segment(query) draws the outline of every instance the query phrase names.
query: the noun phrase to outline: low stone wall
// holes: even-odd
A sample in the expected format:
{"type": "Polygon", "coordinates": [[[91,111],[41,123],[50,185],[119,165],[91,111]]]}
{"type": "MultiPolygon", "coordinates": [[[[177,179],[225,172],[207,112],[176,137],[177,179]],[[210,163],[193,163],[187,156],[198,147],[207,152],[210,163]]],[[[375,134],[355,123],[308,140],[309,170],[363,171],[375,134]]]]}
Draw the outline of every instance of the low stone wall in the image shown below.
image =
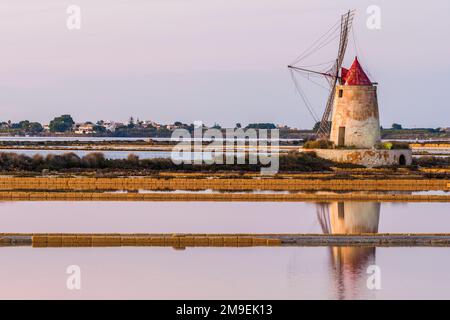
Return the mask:
{"type": "Polygon", "coordinates": [[[411,143],[410,146],[412,148],[431,148],[433,149],[435,148],[442,149],[440,148],[445,149],[450,148],[450,143],[411,143]]]}
{"type": "Polygon", "coordinates": [[[319,157],[337,162],[363,165],[367,167],[385,166],[392,165],[410,165],[412,162],[412,151],[407,149],[403,150],[385,150],[363,149],[315,149],[313,150],[319,157]]]}
{"type": "Polygon", "coordinates": [[[4,246],[31,246],[36,248],[49,247],[55,248],[64,247],[116,247],[120,246],[127,247],[143,246],[154,247],[172,247],[176,249],[184,249],[190,247],[249,247],[253,246],[266,247],[291,246],[330,246],[334,245],[357,246],[419,246],[446,247],[450,246],[450,234],[446,233],[437,234],[415,233],[386,233],[361,233],[353,234],[349,233],[337,234],[123,234],[119,233],[111,234],[88,234],[84,233],[58,234],[29,234],[12,233],[8,234],[0,234],[0,243],[4,246]]]}
{"type": "Polygon", "coordinates": [[[208,179],[204,178],[148,178],[144,177],[140,178],[68,178],[46,177],[21,177],[17,178],[5,177],[0,177],[0,191],[10,192],[19,191],[41,191],[56,190],[65,191],[130,190],[203,190],[207,189],[218,190],[280,190],[288,191],[293,190],[362,190],[373,191],[377,190],[384,191],[394,190],[409,191],[434,190],[449,190],[450,179],[419,179],[419,177],[401,179],[397,177],[372,179],[347,179],[305,178],[301,175],[297,178],[292,177],[272,178],[212,178],[208,179]]]}
{"type": "Polygon", "coordinates": [[[119,234],[115,235],[93,235],[85,234],[65,235],[32,235],[32,247],[102,247],[125,246],[168,246],[177,248],[194,247],[239,247],[262,246],[281,246],[281,240],[272,238],[258,236],[254,237],[250,236],[226,235],[166,235],[123,235],[119,234]]]}
{"type": "Polygon", "coordinates": [[[450,202],[450,195],[437,195],[409,194],[401,193],[397,194],[383,193],[357,193],[353,192],[347,193],[292,193],[282,194],[278,193],[274,194],[268,193],[164,193],[160,192],[156,193],[112,193],[90,192],[0,192],[0,201],[160,201],[192,201],[196,202],[203,201],[227,201],[254,202],[258,201],[275,202],[295,202],[312,201],[316,202],[339,201],[367,201],[371,202],[375,201],[380,202],[450,202]]]}

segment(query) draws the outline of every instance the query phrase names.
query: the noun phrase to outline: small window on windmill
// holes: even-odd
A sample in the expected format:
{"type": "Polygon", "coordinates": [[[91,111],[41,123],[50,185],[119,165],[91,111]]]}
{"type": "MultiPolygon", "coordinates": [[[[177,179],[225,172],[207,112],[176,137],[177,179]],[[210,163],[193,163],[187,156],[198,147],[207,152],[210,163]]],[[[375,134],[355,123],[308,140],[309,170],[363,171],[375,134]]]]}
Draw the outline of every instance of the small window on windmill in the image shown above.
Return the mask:
{"type": "Polygon", "coordinates": [[[338,94],[339,98],[342,98],[343,96],[343,89],[339,89],[339,93],[338,94]]]}

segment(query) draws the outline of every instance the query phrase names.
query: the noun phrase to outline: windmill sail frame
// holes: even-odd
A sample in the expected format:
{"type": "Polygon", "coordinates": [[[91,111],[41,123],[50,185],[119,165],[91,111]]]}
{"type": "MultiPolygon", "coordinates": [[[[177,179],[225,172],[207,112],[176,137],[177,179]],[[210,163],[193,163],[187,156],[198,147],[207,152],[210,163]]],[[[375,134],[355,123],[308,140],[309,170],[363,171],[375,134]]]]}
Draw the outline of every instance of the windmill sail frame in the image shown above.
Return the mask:
{"type": "Polygon", "coordinates": [[[355,14],[355,10],[349,10],[347,13],[341,16],[340,25],[340,37],[337,57],[331,69],[327,72],[320,72],[291,65],[287,67],[296,71],[313,73],[323,75],[327,80],[330,87],[330,91],[324,112],[321,118],[319,127],[316,134],[319,139],[328,139],[331,131],[330,123],[333,107],[337,83],[342,78],[339,74],[345,56],[350,32],[355,14]]]}

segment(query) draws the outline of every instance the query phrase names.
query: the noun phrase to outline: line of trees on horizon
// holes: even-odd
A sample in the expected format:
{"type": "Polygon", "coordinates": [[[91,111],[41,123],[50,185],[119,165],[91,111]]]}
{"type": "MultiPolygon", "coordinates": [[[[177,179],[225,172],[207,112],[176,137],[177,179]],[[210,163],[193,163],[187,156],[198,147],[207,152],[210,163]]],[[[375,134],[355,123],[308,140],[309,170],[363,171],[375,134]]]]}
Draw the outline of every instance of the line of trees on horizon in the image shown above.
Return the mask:
{"type": "MultiPolygon", "coordinates": [[[[175,129],[180,128],[192,131],[196,128],[194,124],[187,124],[180,121],[175,121],[173,124],[161,125],[155,122],[135,120],[131,116],[126,124],[117,122],[105,122],[104,120],[100,120],[95,123],[88,121],[81,124],[77,124],[69,113],[64,115],[58,116],[52,119],[47,126],[37,122],[31,122],[28,120],[24,120],[17,123],[13,123],[10,121],[0,123],[0,131],[4,132],[32,134],[38,134],[47,131],[51,133],[69,133],[76,132],[77,126],[81,125],[86,127],[91,126],[87,133],[98,133],[103,134],[114,131],[133,131],[149,129],[154,129],[162,131],[166,130],[169,134],[175,129]],[[115,124],[114,130],[110,130],[107,126],[112,123],[115,124]]],[[[235,128],[242,128],[246,129],[250,128],[259,129],[274,129],[278,127],[273,123],[251,123],[244,127],[240,123],[236,123],[235,128]]],[[[209,128],[222,129],[222,125],[215,123],[209,128]]],[[[285,126],[285,128],[290,129],[289,127],[285,126]]],[[[206,125],[204,128],[208,128],[206,125]]]]}
{"type": "MultiPolygon", "coordinates": [[[[172,124],[163,125],[150,121],[143,121],[130,117],[127,123],[113,122],[108,122],[101,120],[94,123],[89,121],[80,124],[75,122],[71,115],[66,114],[56,117],[51,120],[48,125],[44,125],[38,122],[34,122],[27,120],[23,120],[16,123],[10,121],[4,122],[0,122],[0,133],[32,135],[38,135],[51,133],[60,134],[75,134],[108,135],[122,137],[136,136],[139,137],[152,136],[169,137],[175,129],[182,128],[191,132],[195,129],[195,124],[187,124],[180,121],[176,121],[172,124]]],[[[294,129],[287,126],[282,126],[271,123],[250,123],[244,126],[240,123],[236,123],[234,128],[253,129],[279,129],[288,133],[303,131],[309,131],[294,129]]],[[[397,123],[393,123],[390,128],[380,128],[384,131],[395,131],[397,132],[405,130],[416,131],[421,130],[429,133],[450,132],[450,128],[404,128],[402,124],[397,123]]],[[[224,129],[220,124],[215,123],[209,128],[224,129]]],[[[310,131],[316,132],[321,122],[317,122],[310,131]]],[[[205,129],[209,127],[204,126],[205,129]]]]}

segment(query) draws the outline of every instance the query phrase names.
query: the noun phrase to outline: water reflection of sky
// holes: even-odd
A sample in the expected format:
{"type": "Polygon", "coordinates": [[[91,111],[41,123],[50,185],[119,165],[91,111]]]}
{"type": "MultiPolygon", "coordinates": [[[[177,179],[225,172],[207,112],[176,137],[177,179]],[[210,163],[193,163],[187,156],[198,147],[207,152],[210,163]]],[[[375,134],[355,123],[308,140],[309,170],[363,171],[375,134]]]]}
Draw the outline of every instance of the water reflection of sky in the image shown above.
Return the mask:
{"type": "MultiPolygon", "coordinates": [[[[183,299],[380,299],[407,298],[450,298],[449,284],[450,248],[378,248],[353,246],[349,247],[217,248],[188,248],[184,250],[151,247],[95,248],[50,248],[8,247],[0,248],[3,262],[0,266],[0,298],[114,298],[183,299]],[[82,291],[66,290],[66,267],[73,264],[80,265],[82,272],[82,291]],[[368,278],[367,267],[375,263],[381,270],[381,290],[368,290],[366,283],[368,278]]],[[[222,232],[315,232],[319,233],[394,232],[449,232],[450,220],[445,203],[416,203],[412,204],[356,202],[310,203],[289,203],[147,202],[2,202],[0,206],[0,221],[3,232],[199,232],[207,233],[222,232]]]]}
{"type": "Polygon", "coordinates": [[[207,160],[211,159],[211,154],[209,153],[192,152],[186,153],[180,155],[174,154],[174,155],[169,151],[119,151],[97,150],[47,150],[25,149],[1,149],[0,152],[4,152],[13,153],[23,154],[30,157],[38,154],[42,156],[46,156],[50,154],[59,155],[69,153],[73,153],[81,157],[82,157],[90,153],[97,152],[104,154],[105,158],[110,159],[126,159],[131,153],[137,156],[141,159],[171,158],[172,155],[174,160],[180,160],[203,159],[207,160]]]}
{"type": "MultiPolygon", "coordinates": [[[[84,157],[88,154],[95,152],[99,152],[103,154],[106,159],[111,159],[115,160],[120,159],[126,159],[131,154],[138,156],[141,159],[151,159],[164,158],[171,159],[174,161],[189,161],[202,159],[204,161],[212,160],[216,155],[219,159],[227,155],[234,155],[228,152],[221,153],[219,152],[215,154],[214,151],[193,152],[180,150],[179,152],[163,151],[158,151],[118,150],[97,150],[93,149],[89,150],[70,150],[66,148],[65,149],[53,150],[23,149],[0,149],[0,152],[22,154],[31,157],[37,154],[44,157],[51,154],[56,155],[60,155],[69,153],[73,153],[80,157],[84,157]]],[[[251,151],[251,154],[257,154],[261,156],[269,156],[273,153],[261,152],[256,153],[251,151]]],[[[233,154],[238,157],[242,157],[242,153],[237,152],[233,154]]],[[[274,150],[274,154],[276,154],[274,150]]]]}
{"type": "MultiPolygon", "coordinates": [[[[224,232],[285,233],[323,233],[318,215],[318,204],[303,202],[78,202],[74,201],[60,202],[37,202],[0,202],[0,218],[1,232],[186,232],[211,233],[224,232]]],[[[447,203],[380,203],[378,232],[450,232],[450,217],[447,203]]],[[[354,209],[358,212],[364,209],[354,209]]]]}
{"type": "Polygon", "coordinates": [[[344,298],[375,299],[412,298],[449,298],[450,268],[450,249],[442,248],[377,248],[376,264],[381,267],[382,289],[378,291],[369,291],[365,285],[367,277],[364,268],[348,273],[353,279],[342,286],[330,263],[328,248],[322,247],[307,248],[295,247],[273,248],[193,248],[182,251],[169,248],[69,248],[65,249],[23,248],[0,248],[2,259],[0,266],[0,298],[76,298],[197,299],[336,299],[344,298]],[[66,290],[66,267],[75,263],[81,267],[82,287],[80,291],[66,290]]]}

